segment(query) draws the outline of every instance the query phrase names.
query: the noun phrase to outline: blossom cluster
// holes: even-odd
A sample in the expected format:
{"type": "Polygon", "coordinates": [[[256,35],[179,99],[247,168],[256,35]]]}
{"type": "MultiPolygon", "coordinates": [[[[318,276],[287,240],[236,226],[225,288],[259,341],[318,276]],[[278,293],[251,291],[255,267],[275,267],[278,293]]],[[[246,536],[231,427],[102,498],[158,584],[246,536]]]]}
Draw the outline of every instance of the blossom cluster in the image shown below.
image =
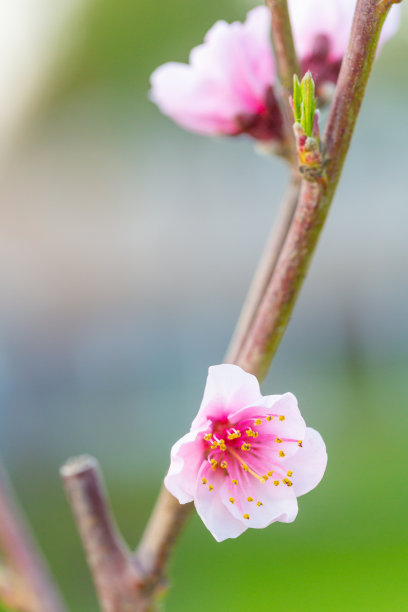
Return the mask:
{"type": "Polygon", "coordinates": [[[217,541],[237,537],[249,527],[262,528],[276,521],[291,522],[296,518],[298,509],[297,498],[315,487],[324,475],[327,459],[325,445],[319,433],[305,424],[293,394],[262,396],[257,379],[237,366],[225,364],[210,367],[201,407],[189,431],[172,447],[170,468],[165,479],[165,486],[182,504],[193,501],[200,517],[217,541]]]}
{"type": "MultiPolygon", "coordinates": [[[[184,128],[197,133],[209,135],[237,135],[245,133],[260,141],[276,141],[282,137],[282,120],[275,94],[276,78],[275,64],[270,37],[271,15],[267,7],[259,6],[249,12],[244,23],[236,22],[229,24],[224,21],[217,21],[205,37],[204,43],[194,48],[190,53],[189,64],[170,62],[159,67],[151,76],[151,98],[163,112],[184,128]]],[[[296,49],[303,75],[308,69],[312,72],[318,91],[326,84],[336,82],[349,37],[356,0],[289,0],[289,7],[296,49]]],[[[384,25],[380,40],[380,46],[397,31],[400,18],[400,7],[394,5],[384,25]]]]}

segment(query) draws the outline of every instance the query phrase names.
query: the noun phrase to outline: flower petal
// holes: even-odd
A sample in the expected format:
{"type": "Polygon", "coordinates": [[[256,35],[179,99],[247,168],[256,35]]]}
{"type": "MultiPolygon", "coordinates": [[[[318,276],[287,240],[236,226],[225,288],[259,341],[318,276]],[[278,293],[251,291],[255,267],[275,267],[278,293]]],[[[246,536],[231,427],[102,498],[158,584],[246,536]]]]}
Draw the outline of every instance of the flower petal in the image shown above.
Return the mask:
{"type": "Polygon", "coordinates": [[[169,469],[164,481],[166,487],[172,495],[176,497],[181,504],[193,501],[196,487],[197,478],[197,474],[204,460],[204,450],[203,433],[209,426],[211,422],[204,422],[203,428],[196,429],[191,431],[185,435],[174,444],[171,450],[171,461],[169,469]]]}
{"type": "Polygon", "coordinates": [[[298,506],[293,487],[288,487],[280,481],[278,485],[274,484],[273,477],[262,483],[247,473],[241,471],[237,486],[229,485],[227,492],[223,498],[224,503],[234,517],[244,523],[247,527],[258,528],[263,528],[274,522],[291,522],[295,520],[298,510],[298,506]],[[232,495],[235,501],[232,505],[228,500],[232,495]]]}
{"type": "Polygon", "coordinates": [[[222,541],[229,538],[235,538],[242,534],[249,526],[233,517],[229,509],[225,506],[223,502],[228,493],[227,488],[228,483],[225,474],[218,472],[220,471],[212,472],[208,479],[208,484],[202,484],[202,475],[207,473],[208,467],[203,465],[198,475],[196,492],[195,497],[195,506],[198,514],[207,528],[218,542],[222,541]],[[210,489],[209,484],[214,488],[210,489]]]}
{"type": "Polygon", "coordinates": [[[221,421],[226,420],[229,413],[234,412],[249,404],[254,403],[261,399],[261,395],[258,381],[255,376],[249,374],[237,366],[230,364],[224,364],[210,367],[200,409],[192,425],[192,428],[202,427],[204,422],[208,419],[221,421]]]}
{"type": "Polygon", "coordinates": [[[307,427],[305,438],[302,443],[302,446],[294,456],[286,459],[282,464],[285,468],[290,469],[293,473],[290,479],[293,483],[294,493],[298,496],[305,494],[317,486],[324,474],[327,462],[327,456],[325,444],[320,434],[312,428],[307,427]]]}

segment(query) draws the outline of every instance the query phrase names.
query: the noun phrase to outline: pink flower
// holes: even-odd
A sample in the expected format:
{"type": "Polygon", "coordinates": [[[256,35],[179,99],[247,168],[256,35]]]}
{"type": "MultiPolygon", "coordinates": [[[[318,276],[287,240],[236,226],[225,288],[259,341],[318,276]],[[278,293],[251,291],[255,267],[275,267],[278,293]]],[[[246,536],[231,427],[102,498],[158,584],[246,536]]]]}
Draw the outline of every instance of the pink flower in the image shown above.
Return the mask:
{"type": "Polygon", "coordinates": [[[262,397],[257,379],[237,366],[225,364],[210,367],[201,407],[188,433],[175,443],[171,451],[171,464],[164,482],[167,488],[182,504],[193,501],[200,517],[217,541],[237,537],[249,527],[262,528],[276,521],[291,522],[295,519],[298,511],[297,497],[313,489],[322,478],[327,462],[325,445],[319,433],[313,429],[307,428],[298,408],[296,399],[291,393],[262,397]]]}
{"type": "MultiPolygon", "coordinates": [[[[356,0],[289,0],[289,6],[295,44],[303,74],[309,69],[312,73],[317,85],[330,81],[336,83],[342,59],[346,50],[356,4],[356,0]]],[[[384,24],[379,43],[381,47],[389,38],[395,34],[399,26],[401,11],[401,7],[394,5],[384,24]]]]}
{"type": "MultiPolygon", "coordinates": [[[[163,112],[184,128],[198,133],[210,135],[236,135],[245,133],[261,141],[279,141],[282,136],[282,119],[274,92],[275,74],[274,60],[270,38],[271,13],[264,5],[249,11],[245,23],[218,21],[208,32],[203,43],[191,51],[189,64],[170,62],[159,67],[151,76],[151,98],[163,112]]],[[[290,0],[289,5],[293,27],[295,42],[303,73],[310,69],[318,86],[326,82],[336,82],[350,31],[356,0],[290,0]]],[[[396,32],[399,24],[401,8],[394,5],[385,23],[380,41],[382,43],[396,32]]]]}
{"type": "Polygon", "coordinates": [[[246,132],[261,140],[272,140],[281,138],[282,124],[272,86],[275,79],[274,60],[270,40],[270,13],[266,7],[260,6],[249,12],[245,23],[236,22],[229,24],[219,20],[206,35],[204,43],[191,51],[189,64],[170,62],[159,67],[151,76],[151,98],[162,111],[182,126],[192,131],[204,134],[224,134],[235,135],[246,132]]]}

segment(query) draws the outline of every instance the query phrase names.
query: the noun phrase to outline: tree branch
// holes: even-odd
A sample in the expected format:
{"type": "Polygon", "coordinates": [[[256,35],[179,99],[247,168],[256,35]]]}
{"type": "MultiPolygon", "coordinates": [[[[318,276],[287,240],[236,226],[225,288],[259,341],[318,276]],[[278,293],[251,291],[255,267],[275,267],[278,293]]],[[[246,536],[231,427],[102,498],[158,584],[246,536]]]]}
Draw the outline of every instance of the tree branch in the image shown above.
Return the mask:
{"type": "MultiPolygon", "coordinates": [[[[233,361],[262,380],[268,368],[270,361],[283,334],[308,267],[337,185],[361,104],[374,57],[380,31],[389,6],[378,4],[378,0],[358,0],[351,38],[343,63],[326,131],[327,172],[326,181],[303,181],[298,207],[276,267],[242,348],[237,350],[233,361]]],[[[123,545],[109,517],[104,498],[95,480],[96,468],[85,467],[86,476],[81,476],[83,469],[72,464],[62,475],[74,509],[96,584],[106,612],[141,612],[149,609],[148,602],[153,600],[156,589],[162,585],[165,562],[171,547],[189,512],[191,505],[182,506],[163,487],[135,558],[123,551],[123,545]],[[132,593],[132,589],[142,595],[142,599],[133,598],[133,608],[125,602],[109,606],[109,588],[116,594],[116,603],[120,592],[132,593]],[[99,546],[102,531],[108,530],[101,541],[109,544],[108,548],[99,546]],[[109,560],[109,546],[112,547],[112,566],[109,560]],[[101,584],[107,579],[105,595],[101,584]]],[[[286,2],[269,2],[278,8],[286,7],[286,2]]]]}
{"type": "Polygon", "coordinates": [[[236,363],[252,325],[254,318],[271,279],[295,212],[299,197],[301,178],[297,171],[291,173],[289,184],[279,211],[253,279],[227,352],[224,359],[225,363],[236,363]]]}
{"type": "Polygon", "coordinates": [[[296,74],[300,77],[299,70],[299,66],[296,54],[289,14],[287,0],[267,0],[267,4],[271,12],[272,18],[272,41],[274,49],[279,79],[284,89],[288,94],[291,93],[293,84],[293,75],[296,74]]]}
{"type": "Polygon", "coordinates": [[[43,557],[38,549],[28,526],[19,508],[7,476],[4,469],[0,467],[0,545],[7,561],[12,567],[16,575],[20,592],[15,596],[24,601],[25,609],[30,612],[66,612],[65,606],[50,575],[43,557]]]}
{"type": "Polygon", "coordinates": [[[374,59],[381,28],[390,6],[378,4],[377,0],[358,0],[348,47],[342,65],[326,128],[324,141],[327,163],[325,180],[313,183],[303,180],[298,207],[272,279],[258,312],[250,334],[242,351],[238,363],[244,369],[262,378],[264,377],[285,330],[308,268],[337,186],[352,136],[374,59]]]}

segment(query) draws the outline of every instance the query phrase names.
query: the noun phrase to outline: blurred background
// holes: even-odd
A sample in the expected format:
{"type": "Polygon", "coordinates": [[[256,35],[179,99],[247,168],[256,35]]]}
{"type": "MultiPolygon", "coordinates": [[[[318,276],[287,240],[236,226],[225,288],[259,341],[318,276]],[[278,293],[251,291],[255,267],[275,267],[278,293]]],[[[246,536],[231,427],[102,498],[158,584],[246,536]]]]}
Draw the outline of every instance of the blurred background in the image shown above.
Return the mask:
{"type": "MultiPolygon", "coordinates": [[[[208,366],[221,362],[251,277],[285,186],[286,172],[281,162],[254,154],[250,140],[207,139],[181,131],[148,102],[149,74],[167,60],[184,60],[216,19],[241,20],[254,3],[242,1],[136,0],[14,0],[1,5],[0,34],[0,450],[26,512],[72,611],[95,612],[98,608],[75,528],[58,477],[59,466],[71,455],[87,452],[96,455],[102,464],[117,519],[129,544],[135,546],[167,468],[170,445],[188,429],[200,403],[208,366]]],[[[407,434],[408,288],[406,101],[408,84],[401,72],[408,59],[408,8],[403,2],[404,18],[400,33],[386,45],[376,63],[342,181],[293,319],[263,389],[266,394],[295,391],[307,421],[324,435],[330,456],[326,477],[316,491],[301,500],[297,522],[245,533],[239,540],[217,544],[195,516],[188,525],[173,558],[168,612],[245,609],[381,611],[406,609],[408,563],[406,521],[408,497],[404,473],[407,434]]]]}

